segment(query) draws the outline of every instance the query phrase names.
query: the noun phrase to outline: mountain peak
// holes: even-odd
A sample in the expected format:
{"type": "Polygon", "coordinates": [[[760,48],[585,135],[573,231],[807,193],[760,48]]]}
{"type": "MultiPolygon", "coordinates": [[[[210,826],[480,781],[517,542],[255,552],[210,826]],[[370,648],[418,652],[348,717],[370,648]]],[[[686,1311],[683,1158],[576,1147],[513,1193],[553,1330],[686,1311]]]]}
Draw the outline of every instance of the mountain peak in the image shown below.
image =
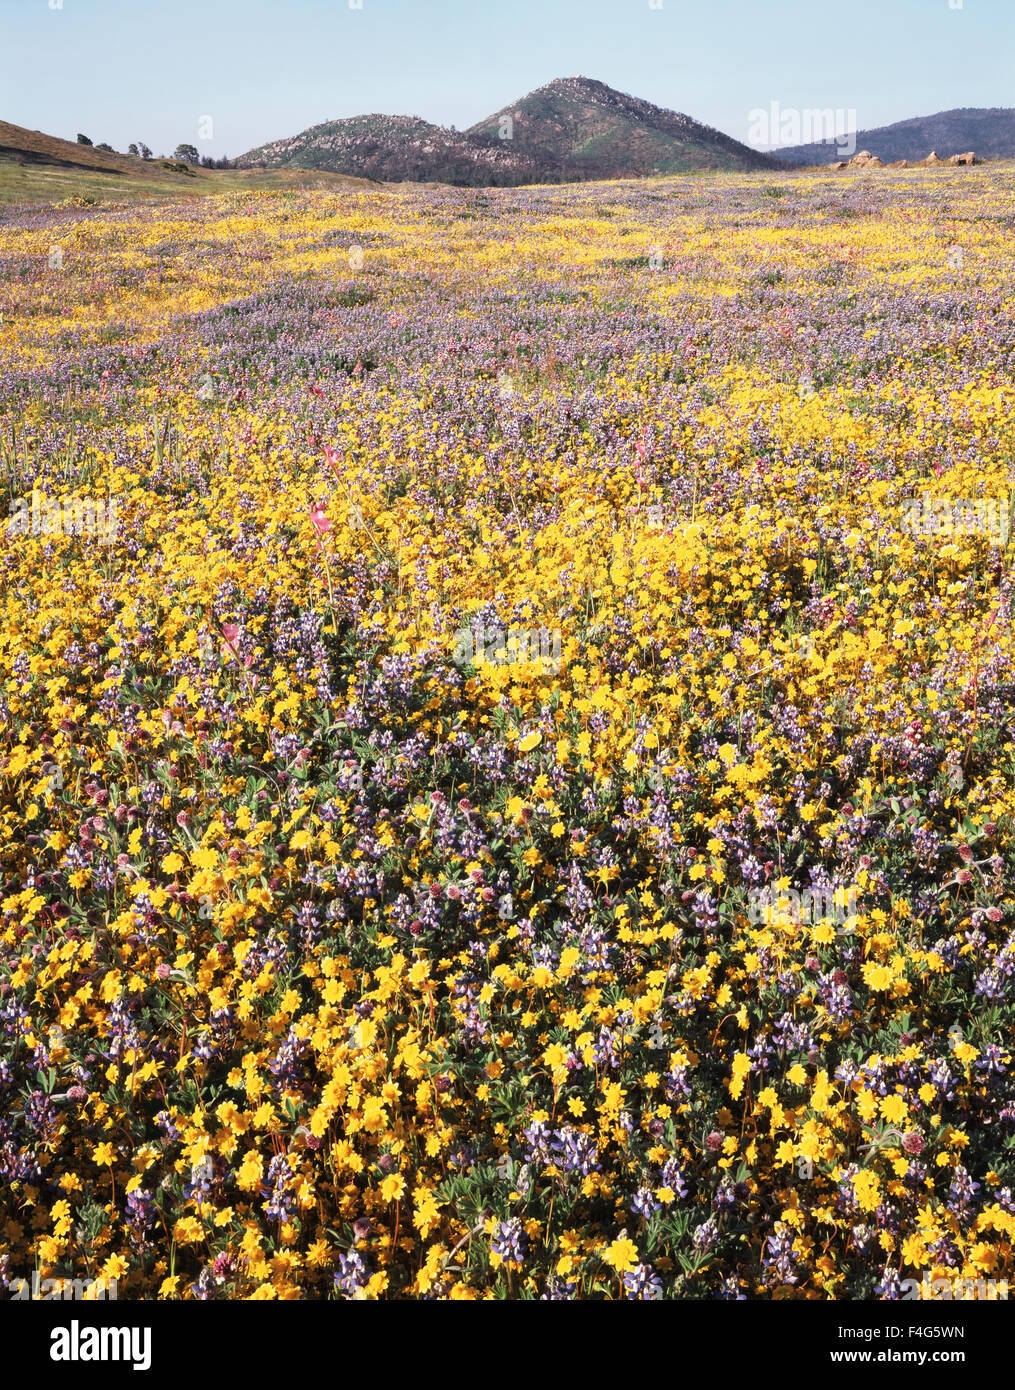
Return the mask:
{"type": "Polygon", "coordinates": [[[779,162],[685,115],[622,92],[594,78],[580,75],[552,80],[470,128],[468,134],[488,141],[497,139],[533,156],[563,179],[602,179],[723,169],[779,168],[779,162]]]}
{"type": "Polygon", "coordinates": [[[647,106],[651,104],[621,92],[598,79],[579,74],[574,76],[557,78],[527,94],[521,101],[543,94],[558,93],[565,95],[579,94],[592,98],[604,98],[622,102],[637,103],[647,106]]]}

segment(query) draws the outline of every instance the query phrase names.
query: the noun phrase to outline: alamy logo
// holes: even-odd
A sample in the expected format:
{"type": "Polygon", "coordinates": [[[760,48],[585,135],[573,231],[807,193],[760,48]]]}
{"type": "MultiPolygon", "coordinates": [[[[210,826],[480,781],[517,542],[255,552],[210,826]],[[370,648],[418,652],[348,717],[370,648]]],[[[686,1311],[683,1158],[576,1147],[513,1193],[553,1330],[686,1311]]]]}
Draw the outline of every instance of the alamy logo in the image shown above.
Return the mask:
{"type": "Polygon", "coordinates": [[[787,920],[796,925],[804,924],[817,925],[822,923],[837,924],[841,935],[849,935],[852,929],[850,924],[857,917],[857,892],[855,887],[847,888],[805,889],[801,894],[794,889],[767,888],[750,889],[748,896],[748,917],[753,924],[770,926],[787,920]]]}
{"type": "Polygon", "coordinates": [[[117,1299],[117,1281],[114,1277],[108,1280],[100,1278],[73,1279],[60,1277],[41,1279],[37,1270],[32,1273],[31,1279],[17,1278],[10,1281],[11,1299],[17,1301],[48,1301],[61,1300],[72,1301],[117,1299]]]}
{"type": "Polygon", "coordinates": [[[117,1297],[117,1282],[113,1279],[40,1279],[38,1269],[32,1271],[32,1279],[11,1279],[11,1298],[16,1301],[49,1302],[56,1300],[78,1301],[83,1299],[96,1300],[117,1297]]]}
{"type": "Polygon", "coordinates": [[[487,664],[519,664],[538,661],[549,664],[549,669],[556,674],[561,668],[561,632],[543,627],[537,629],[505,628],[481,625],[475,628],[463,628],[456,634],[452,660],[459,666],[487,664]]]}
{"type": "Polygon", "coordinates": [[[55,1327],[51,1333],[50,1359],[54,1361],[116,1361],[133,1362],[133,1370],[148,1370],[151,1365],[151,1328],[81,1326],[76,1319],[67,1327],[55,1327]]]}
{"type": "Polygon", "coordinates": [[[857,114],[855,109],[809,108],[781,108],[779,101],[772,101],[768,109],[755,107],[747,114],[750,124],[747,143],[757,148],[771,148],[834,142],[841,156],[852,156],[856,151],[857,114]]]}
{"type": "Polygon", "coordinates": [[[910,498],[903,501],[902,530],[910,534],[943,537],[970,535],[982,535],[988,537],[992,545],[1007,545],[1010,527],[1010,514],[1009,501],[985,498],[967,499],[924,493],[921,498],[910,498]]]}
{"type": "Polygon", "coordinates": [[[926,1301],[1008,1301],[1008,1282],[1004,1279],[998,1281],[960,1277],[931,1279],[930,1272],[925,1272],[921,1283],[914,1279],[905,1279],[900,1286],[902,1301],[910,1301],[920,1299],[926,1301]]]}
{"type": "Polygon", "coordinates": [[[117,498],[100,499],[75,497],[54,500],[45,496],[38,488],[34,488],[30,496],[12,499],[8,508],[13,514],[7,529],[8,536],[49,536],[62,535],[95,537],[101,545],[112,545],[118,533],[117,498]]]}

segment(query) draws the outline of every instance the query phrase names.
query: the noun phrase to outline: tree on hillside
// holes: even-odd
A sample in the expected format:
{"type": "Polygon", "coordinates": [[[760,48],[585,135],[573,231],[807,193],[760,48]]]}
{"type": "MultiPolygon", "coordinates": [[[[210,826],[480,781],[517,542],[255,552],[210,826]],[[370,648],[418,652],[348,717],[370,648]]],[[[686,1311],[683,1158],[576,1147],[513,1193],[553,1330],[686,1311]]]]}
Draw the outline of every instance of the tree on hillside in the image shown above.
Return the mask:
{"type": "Polygon", "coordinates": [[[82,133],[78,133],[76,138],[78,144],[89,146],[93,143],[91,139],[82,133]]]}
{"type": "Polygon", "coordinates": [[[147,161],[152,160],[152,151],[147,145],[139,141],[138,146],[141,158],[147,161]]]}
{"type": "Polygon", "coordinates": [[[199,153],[194,145],[190,144],[179,144],[174,152],[173,158],[197,165],[200,161],[199,153]]]}
{"type": "Polygon", "coordinates": [[[112,146],[107,143],[103,142],[94,147],[97,149],[109,152],[115,152],[112,146]]]}
{"type": "Polygon", "coordinates": [[[140,157],[140,152],[137,144],[132,142],[128,147],[128,154],[136,157],[140,157]]]}

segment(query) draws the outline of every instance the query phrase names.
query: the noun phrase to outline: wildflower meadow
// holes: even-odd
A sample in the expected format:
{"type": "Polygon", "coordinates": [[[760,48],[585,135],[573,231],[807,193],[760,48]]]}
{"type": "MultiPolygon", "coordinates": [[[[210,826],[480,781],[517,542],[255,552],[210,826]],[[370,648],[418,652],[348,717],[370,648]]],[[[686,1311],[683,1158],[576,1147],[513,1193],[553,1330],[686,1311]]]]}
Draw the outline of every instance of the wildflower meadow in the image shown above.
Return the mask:
{"type": "Polygon", "coordinates": [[[1000,1290],[1015,1276],[1015,883],[1015,663],[1010,515],[1015,457],[1015,174],[1008,165],[848,174],[763,172],[505,189],[418,186],[225,193],[158,203],[10,205],[0,222],[0,1277],[8,1292],[50,1279],[114,1281],[121,1300],[909,1300],[946,1286],[1000,1290]]]}

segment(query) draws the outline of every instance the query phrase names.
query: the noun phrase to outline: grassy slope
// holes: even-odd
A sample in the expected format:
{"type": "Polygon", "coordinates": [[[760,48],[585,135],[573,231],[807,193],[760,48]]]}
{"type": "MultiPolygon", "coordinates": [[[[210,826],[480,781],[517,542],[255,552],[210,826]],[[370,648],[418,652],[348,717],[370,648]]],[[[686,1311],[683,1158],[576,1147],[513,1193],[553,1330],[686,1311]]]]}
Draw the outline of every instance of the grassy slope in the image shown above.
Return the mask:
{"type": "Polygon", "coordinates": [[[101,151],[0,121],[0,203],[48,202],[80,197],[102,201],[145,198],[174,198],[235,190],[289,187],[372,187],[372,181],[322,171],[297,169],[237,171],[195,169],[186,174],[165,170],[157,160],[147,161],[128,155],[101,151]]]}

